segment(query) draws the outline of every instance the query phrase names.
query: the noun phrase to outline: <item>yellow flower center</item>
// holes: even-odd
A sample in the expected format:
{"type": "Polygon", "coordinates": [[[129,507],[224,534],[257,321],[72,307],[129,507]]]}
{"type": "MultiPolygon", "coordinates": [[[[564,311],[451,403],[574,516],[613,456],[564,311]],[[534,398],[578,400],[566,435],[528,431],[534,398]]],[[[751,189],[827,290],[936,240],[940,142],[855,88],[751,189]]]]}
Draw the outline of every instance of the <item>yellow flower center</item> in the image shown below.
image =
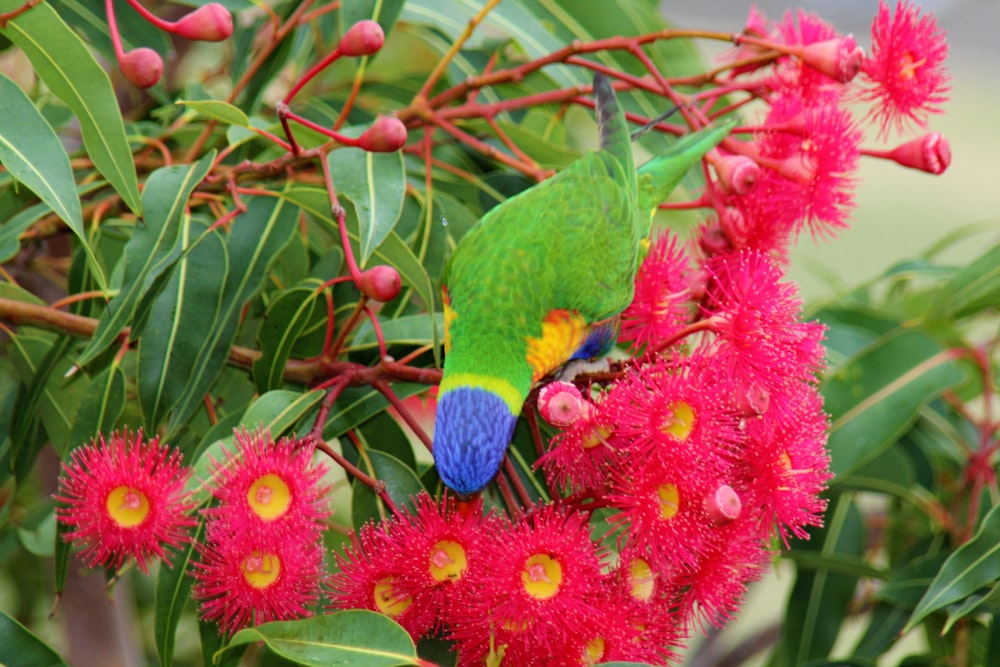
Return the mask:
{"type": "Polygon", "coordinates": [[[376,608],[378,611],[390,617],[397,617],[404,613],[413,603],[412,597],[400,595],[395,588],[393,577],[389,576],[382,579],[376,582],[373,593],[373,597],[376,608]]]}
{"type": "Polygon", "coordinates": [[[583,449],[591,449],[603,444],[607,444],[607,439],[612,433],[612,429],[606,425],[601,425],[596,427],[583,437],[581,441],[581,445],[583,449]]]}
{"type": "Polygon", "coordinates": [[[450,540],[440,540],[431,547],[428,567],[431,577],[438,582],[460,579],[467,568],[467,558],[465,550],[460,543],[450,540]]]}
{"type": "Polygon", "coordinates": [[[639,601],[646,602],[652,598],[655,587],[655,580],[653,572],[648,562],[641,558],[637,558],[630,562],[628,577],[632,597],[639,601]]]}
{"type": "Polygon", "coordinates": [[[247,499],[252,511],[264,521],[272,521],[281,517],[287,512],[291,504],[291,491],[287,483],[280,477],[272,472],[255,480],[248,490],[247,499]]]}
{"type": "Polygon", "coordinates": [[[664,420],[660,428],[663,433],[682,441],[687,439],[691,433],[694,427],[695,413],[691,406],[684,402],[678,402],[671,406],[670,414],[664,420]]]}
{"type": "Polygon", "coordinates": [[[149,499],[139,490],[126,485],[115,487],[106,497],[106,508],[110,517],[120,526],[124,528],[132,528],[141,524],[149,514],[150,510],[149,499]]]}
{"type": "Polygon", "coordinates": [[[258,590],[267,588],[276,582],[281,573],[281,564],[280,559],[276,554],[264,553],[255,550],[246,557],[241,564],[241,568],[244,579],[248,585],[258,590]]]}
{"type": "Polygon", "coordinates": [[[926,59],[914,60],[913,55],[908,52],[903,54],[900,60],[900,78],[907,81],[915,79],[917,75],[917,71],[925,64],[926,59]]]}
{"type": "Polygon", "coordinates": [[[680,508],[680,498],[678,489],[674,484],[667,483],[659,486],[656,491],[660,505],[660,518],[664,520],[669,520],[677,514],[680,508]]]}
{"type": "Polygon", "coordinates": [[[522,582],[527,593],[538,600],[546,600],[556,595],[563,579],[562,567],[558,560],[547,554],[535,554],[528,558],[522,571],[522,582]]]}
{"type": "Polygon", "coordinates": [[[584,665],[594,665],[600,662],[605,650],[605,643],[602,637],[597,637],[588,642],[584,649],[583,662],[584,665]]]}

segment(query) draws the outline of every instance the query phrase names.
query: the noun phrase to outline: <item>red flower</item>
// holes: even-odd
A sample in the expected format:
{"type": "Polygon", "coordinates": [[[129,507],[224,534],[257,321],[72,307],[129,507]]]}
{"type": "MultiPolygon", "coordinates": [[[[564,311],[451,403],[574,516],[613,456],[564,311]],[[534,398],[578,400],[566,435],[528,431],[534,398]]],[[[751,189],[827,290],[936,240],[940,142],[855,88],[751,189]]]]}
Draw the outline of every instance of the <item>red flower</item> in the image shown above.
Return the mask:
{"type": "MultiPolygon", "coordinates": [[[[839,107],[835,100],[806,104],[799,95],[790,94],[775,98],[756,142],[750,146],[758,152],[756,159],[764,167],[759,180],[747,195],[730,197],[729,203],[741,211],[748,220],[777,227],[778,232],[770,234],[779,238],[796,235],[806,226],[815,237],[827,237],[837,230],[848,226],[847,219],[854,206],[853,190],[855,183],[853,176],[859,162],[861,134],[849,111],[839,107]]],[[[746,244],[735,243],[736,247],[747,247],[746,244]]]]}
{"type": "Polygon", "coordinates": [[[650,249],[639,268],[635,282],[635,291],[633,301],[622,314],[620,339],[634,342],[635,347],[656,348],[668,341],[692,319],[689,279],[690,266],[686,255],[673,234],[665,233],[654,240],[650,249]]]}
{"type": "MultiPolygon", "coordinates": [[[[845,89],[841,83],[797,58],[786,56],[779,59],[772,85],[779,92],[799,98],[809,105],[822,105],[838,102],[845,89]]],[[[798,46],[807,46],[840,38],[835,28],[818,16],[800,9],[795,12],[787,11],[782,19],[776,26],[777,39],[789,45],[798,46]]]]}
{"type": "Polygon", "coordinates": [[[798,383],[791,386],[781,399],[785,409],[747,423],[747,445],[741,459],[746,467],[744,476],[746,487],[761,510],[762,530],[769,537],[776,528],[787,544],[789,533],[800,538],[807,538],[805,526],[820,526],[827,501],[819,496],[832,476],[829,455],[825,448],[829,423],[822,409],[822,398],[813,385],[798,383]]]}
{"type": "Polygon", "coordinates": [[[755,413],[762,415],[789,382],[812,380],[816,371],[823,367],[824,350],[821,344],[824,329],[820,324],[799,322],[801,303],[794,282],[782,282],[782,270],[763,253],[745,251],[727,256],[716,256],[706,265],[713,276],[704,305],[705,312],[717,337],[710,347],[716,368],[726,369],[735,385],[735,397],[755,413]]]}
{"type": "Polygon", "coordinates": [[[557,487],[567,487],[578,490],[599,488],[605,484],[611,470],[623,458],[622,444],[615,434],[614,419],[605,398],[583,403],[587,410],[581,411],[581,416],[568,427],[554,436],[550,443],[549,451],[540,457],[535,465],[543,467],[547,476],[552,479],[557,487]]]}
{"type": "Polygon", "coordinates": [[[344,554],[336,557],[341,570],[330,578],[330,601],[333,608],[363,608],[381,612],[393,618],[417,639],[437,628],[442,618],[447,616],[455,597],[467,581],[467,572],[480,560],[486,533],[494,520],[483,516],[480,502],[461,509],[457,501],[447,501],[441,506],[427,494],[422,494],[415,499],[416,511],[395,516],[378,527],[370,524],[363,527],[344,554]]]}
{"type": "Polygon", "coordinates": [[[894,12],[890,12],[889,5],[881,0],[872,27],[872,55],[863,62],[863,75],[873,85],[862,94],[862,99],[874,104],[868,116],[880,124],[880,138],[887,136],[891,128],[901,134],[910,123],[925,128],[928,114],[941,112],[941,106],[947,99],[949,77],[944,67],[948,46],[945,34],[931,14],[920,15],[920,9],[906,0],[898,0],[894,12]]]}
{"type": "Polygon", "coordinates": [[[272,541],[264,548],[250,533],[226,535],[200,548],[201,560],[193,563],[193,575],[196,581],[193,591],[195,599],[201,600],[200,615],[202,619],[216,622],[222,634],[230,635],[247,626],[278,620],[291,620],[309,615],[309,607],[319,599],[324,560],[324,552],[321,535],[315,534],[306,539],[272,541]]]}
{"type": "Polygon", "coordinates": [[[451,638],[457,642],[460,665],[481,665],[488,654],[503,652],[505,663],[520,665],[553,664],[552,660],[566,660],[555,650],[572,645],[580,645],[589,639],[587,631],[596,614],[592,601],[601,584],[601,553],[590,537],[590,527],[585,515],[564,512],[549,505],[514,523],[502,522],[503,530],[495,530],[481,566],[470,570],[454,615],[447,619],[451,638]]]}
{"type": "Polygon", "coordinates": [[[140,431],[132,435],[127,431],[112,433],[107,441],[102,437],[73,450],[69,462],[64,462],[55,499],[63,504],[55,508],[58,521],[73,529],[63,534],[63,539],[84,546],[80,557],[90,566],[101,565],[118,570],[129,558],[134,558],[140,571],[148,574],[150,561],[166,559],[165,547],[176,548],[190,540],[185,528],[197,523],[189,514],[194,507],[183,490],[190,471],[181,466],[182,454],[160,443],[157,438],[145,441],[140,431]]]}
{"type": "Polygon", "coordinates": [[[737,521],[718,528],[710,545],[706,546],[697,565],[693,568],[680,573],[675,582],[682,592],[680,598],[680,612],[687,620],[694,620],[701,626],[707,622],[720,627],[730,620],[741,607],[748,583],[761,579],[772,557],[755,532],[751,521],[737,521]]]}
{"type": "Polygon", "coordinates": [[[213,492],[218,500],[217,506],[203,511],[209,520],[208,535],[210,540],[220,535],[252,533],[263,549],[269,549],[272,543],[303,538],[308,541],[324,527],[322,521],[330,514],[325,498],[330,486],[321,482],[327,468],[321,464],[313,465],[313,447],[300,446],[287,439],[274,443],[266,431],[253,433],[238,429],[233,435],[238,450],[233,453],[226,452],[226,460],[214,466],[213,492]]]}

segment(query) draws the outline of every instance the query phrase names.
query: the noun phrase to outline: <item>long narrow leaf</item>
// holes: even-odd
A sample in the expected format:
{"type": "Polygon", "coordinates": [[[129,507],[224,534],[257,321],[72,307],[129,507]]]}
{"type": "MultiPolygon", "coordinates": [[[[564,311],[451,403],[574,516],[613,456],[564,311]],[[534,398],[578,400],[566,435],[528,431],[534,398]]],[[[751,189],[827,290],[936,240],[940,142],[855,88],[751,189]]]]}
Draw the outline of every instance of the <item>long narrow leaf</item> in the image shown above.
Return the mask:
{"type": "Polygon", "coordinates": [[[177,242],[180,223],[190,194],[207,174],[214,159],[214,151],[195,164],[164,167],[153,172],[147,180],[143,193],[143,205],[147,213],[142,223],[137,225],[124,251],[121,289],[108,305],[90,342],[76,361],[82,367],[93,360],[111,344],[131,320],[142,298],[162,273],[170,268],[182,251],[177,242]]]}
{"type": "Polygon", "coordinates": [[[280,199],[269,197],[257,197],[249,200],[246,212],[237,218],[226,242],[226,247],[231,269],[222,290],[222,300],[214,322],[203,338],[183,395],[175,406],[168,423],[168,434],[175,433],[202,404],[204,395],[208,392],[222,370],[237,333],[244,304],[260,289],[267,270],[294,234],[297,210],[280,199]]]}
{"type": "Polygon", "coordinates": [[[54,131],[29,98],[13,80],[0,72],[0,129],[0,161],[11,174],[31,190],[64,221],[79,239],[86,253],[90,268],[102,289],[106,289],[106,278],[102,267],[88,241],[83,223],[81,207],[69,158],[54,131]]]}
{"type": "MultiPolygon", "coordinates": [[[[142,213],[137,177],[116,96],[106,73],[94,58],[84,43],[51,6],[41,3],[9,22],[5,28],[0,28],[0,34],[14,42],[27,56],[45,85],[68,106],[78,118],[83,142],[94,165],[114,187],[128,207],[138,215],[142,213]]],[[[20,6],[22,0],[0,0],[0,12],[8,12],[20,6]]]]}
{"type": "Polygon", "coordinates": [[[250,643],[262,642],[278,655],[302,665],[321,667],[332,665],[363,665],[367,667],[398,667],[418,664],[415,647],[407,632],[384,615],[365,610],[348,610],[336,613],[321,615],[298,621],[268,623],[239,631],[229,644],[230,648],[250,643]]]}
{"type": "Polygon", "coordinates": [[[986,516],[974,537],[951,554],[945,562],[913,612],[903,632],[910,630],[930,614],[971,595],[983,587],[995,584],[1000,578],[1000,506],[996,506],[986,516]]]}

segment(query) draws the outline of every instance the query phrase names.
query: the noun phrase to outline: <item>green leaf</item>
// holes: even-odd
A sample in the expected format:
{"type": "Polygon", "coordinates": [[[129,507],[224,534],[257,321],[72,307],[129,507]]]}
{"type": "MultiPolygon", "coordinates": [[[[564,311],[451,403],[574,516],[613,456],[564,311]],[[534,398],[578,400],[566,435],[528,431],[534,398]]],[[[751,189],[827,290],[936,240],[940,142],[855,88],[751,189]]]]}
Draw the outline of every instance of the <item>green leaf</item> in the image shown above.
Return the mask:
{"type": "MultiPolygon", "coordinates": [[[[341,393],[329,415],[323,431],[324,439],[331,440],[358,426],[388,407],[388,400],[378,391],[369,387],[348,387],[341,393]]],[[[398,397],[402,399],[426,390],[428,386],[415,383],[394,383],[392,388],[398,397]]]]}
{"type": "Polygon", "coordinates": [[[89,385],[88,391],[84,394],[72,425],[72,434],[69,441],[71,448],[86,442],[99,434],[106,434],[110,432],[123,411],[126,399],[125,386],[125,375],[118,363],[113,362],[109,367],[97,375],[89,385]]]}
{"type": "Polygon", "coordinates": [[[168,667],[173,664],[173,657],[176,629],[187,601],[190,599],[194,581],[190,571],[192,559],[197,552],[197,545],[204,541],[205,520],[203,516],[185,549],[173,555],[170,566],[162,565],[159,569],[155,592],[155,641],[158,659],[162,667],[168,667]]]}
{"type": "Polygon", "coordinates": [[[226,244],[231,269],[221,292],[221,304],[217,316],[210,329],[206,331],[184,393],[168,421],[167,435],[175,433],[202,404],[204,395],[210,390],[225,364],[239,328],[243,307],[260,289],[266,272],[296,231],[297,211],[276,197],[258,196],[247,201],[247,210],[237,218],[226,244]]]}
{"type": "Polygon", "coordinates": [[[353,150],[332,151],[327,158],[332,178],[338,197],[345,197],[353,203],[358,217],[360,234],[360,255],[358,259],[359,266],[365,266],[374,251],[392,230],[399,218],[402,211],[406,185],[403,159],[401,152],[381,153],[353,150]]]}
{"type": "Polygon", "coordinates": [[[385,615],[365,610],[347,610],[296,621],[274,622],[242,630],[235,635],[227,648],[262,642],[272,651],[285,658],[306,666],[325,667],[332,665],[355,665],[361,667],[391,667],[417,665],[415,647],[409,634],[385,615]]]}
{"type": "Polygon", "coordinates": [[[338,25],[341,36],[352,26],[361,20],[370,19],[377,21],[387,37],[389,35],[405,3],[405,0],[353,0],[342,4],[338,14],[338,25]]]}
{"type": "MultiPolygon", "coordinates": [[[[25,209],[9,218],[0,225],[0,262],[6,262],[13,258],[20,249],[20,236],[37,221],[52,211],[51,207],[43,202],[41,202],[25,209]]],[[[77,200],[82,195],[87,194],[106,185],[102,180],[75,187],[77,200]]],[[[91,258],[88,254],[88,265],[91,258]]]]}
{"type": "MultiPolygon", "coordinates": [[[[405,507],[413,508],[413,497],[425,490],[415,472],[393,456],[377,450],[364,450],[359,461],[359,468],[385,484],[386,492],[400,511],[405,507]]],[[[352,520],[356,529],[370,521],[380,522],[390,513],[380,497],[370,488],[356,479],[353,485],[352,504],[352,520]]]]}
{"type": "Polygon", "coordinates": [[[215,100],[178,100],[176,104],[182,104],[201,115],[213,120],[219,121],[231,126],[250,127],[250,121],[247,115],[239,108],[226,102],[215,100]]]}
{"type": "MultiPolygon", "coordinates": [[[[529,60],[550,54],[566,45],[558,38],[518,0],[505,0],[490,11],[467,43],[467,48],[478,48],[483,45],[485,39],[495,39],[495,35],[499,34],[514,40],[520,45],[529,60]]],[[[471,19],[475,17],[486,4],[485,0],[411,0],[405,4],[401,18],[410,23],[427,25],[444,32],[453,42],[465,31],[471,19]]],[[[589,76],[580,69],[557,65],[544,70],[561,88],[589,83],[589,76]]]]}
{"type": "Polygon", "coordinates": [[[107,281],[102,267],[89,244],[83,222],[81,207],[69,158],[54,131],[29,98],[13,80],[0,72],[0,118],[4,119],[0,126],[0,161],[14,177],[31,190],[63,220],[79,239],[86,254],[90,268],[102,289],[106,289],[107,281]]]}
{"type": "Polygon", "coordinates": [[[26,522],[17,527],[17,533],[20,543],[28,553],[40,557],[50,557],[54,555],[57,524],[51,501],[42,504],[50,506],[48,510],[35,525],[30,525],[26,522]]]}
{"type": "MultiPolygon", "coordinates": [[[[421,262],[401,238],[391,231],[382,243],[374,251],[374,256],[378,263],[388,264],[398,269],[403,284],[414,289],[428,309],[434,304],[434,296],[432,284],[421,262]]],[[[284,192],[281,196],[305,211],[328,227],[332,233],[339,234],[337,223],[330,210],[330,203],[326,192],[322,189],[306,187],[296,187],[284,192]]],[[[349,228],[349,236],[357,244],[359,236],[349,228]]]]}
{"type": "Polygon", "coordinates": [[[182,251],[177,242],[182,219],[188,199],[192,191],[208,173],[214,158],[213,152],[194,164],[163,167],[153,172],[147,180],[142,197],[145,214],[144,220],[136,226],[122,256],[122,286],[101,317],[96,331],[77,361],[77,365],[84,366],[109,347],[131,320],[142,298],[160,275],[171,267],[182,251]]]}
{"type": "Polygon", "coordinates": [[[846,475],[877,456],[900,437],[914,423],[922,406],[946,389],[962,381],[965,375],[955,363],[943,355],[943,349],[920,331],[899,329],[883,336],[849,360],[824,380],[822,387],[826,409],[831,415],[829,446],[832,458],[831,467],[837,477],[846,475]]]}
{"type": "Polygon", "coordinates": [[[930,614],[971,595],[983,587],[995,584],[1000,578],[1000,506],[996,506],[986,516],[973,538],[954,551],[945,562],[917,606],[904,629],[906,633],[930,614]]]}
{"type": "Polygon", "coordinates": [[[326,392],[319,390],[314,390],[302,393],[288,390],[273,390],[261,395],[252,403],[244,414],[240,423],[248,428],[253,429],[263,426],[267,428],[273,439],[284,435],[311,409],[321,401],[326,392]]]}
{"type": "MultiPolygon", "coordinates": [[[[9,22],[0,32],[23,51],[46,86],[70,108],[78,118],[83,142],[95,166],[122,197],[125,204],[137,215],[142,214],[137,177],[116,96],[106,73],[91,54],[89,49],[51,6],[41,3],[9,22]]],[[[20,6],[22,0],[0,0],[0,12],[8,12],[20,6]]]]}
{"type": "Polygon", "coordinates": [[[313,319],[320,294],[315,288],[299,287],[281,292],[271,303],[258,330],[257,339],[262,355],[252,363],[254,380],[260,393],[279,387],[283,384],[283,374],[285,366],[297,341],[305,328],[313,319]]]}
{"type": "MultiPolygon", "coordinates": [[[[136,387],[146,429],[154,433],[167,414],[181,399],[189,389],[189,380],[193,378],[205,338],[193,332],[210,332],[216,323],[221,305],[222,287],[226,282],[229,272],[229,258],[222,236],[213,230],[177,262],[164,288],[151,303],[146,325],[139,339],[136,378],[136,387]]],[[[179,230],[181,247],[188,247],[195,232],[206,229],[206,225],[194,225],[188,218],[179,230]]]]}
{"type": "Polygon", "coordinates": [[[5,612],[0,611],[0,663],[5,667],[66,667],[66,664],[56,652],[35,635],[5,612]]]}
{"type": "MultiPolygon", "coordinates": [[[[799,571],[786,608],[781,644],[781,649],[787,665],[802,665],[809,660],[827,656],[837,640],[841,626],[847,617],[849,605],[858,580],[858,576],[841,574],[825,569],[799,571]]],[[[860,515],[849,496],[841,496],[827,513],[827,524],[822,531],[811,531],[810,541],[796,544],[796,548],[818,552],[824,556],[843,555],[861,558],[865,547],[865,529],[860,515]]]]}
{"type": "Polygon", "coordinates": [[[63,375],[71,366],[67,353],[71,342],[67,336],[61,336],[54,341],[50,338],[27,334],[21,334],[12,338],[12,346],[9,353],[14,370],[25,388],[18,398],[12,430],[13,447],[11,452],[15,473],[20,478],[30,469],[37,451],[28,444],[33,441],[29,434],[33,424],[37,420],[41,422],[51,442],[63,456],[67,450],[72,432],[73,417],[82,397],[82,391],[75,391],[69,388],[70,382],[85,383],[83,378],[64,379],[63,375]]]}
{"type": "Polygon", "coordinates": [[[964,265],[954,273],[950,280],[945,281],[936,291],[930,308],[925,311],[924,320],[928,321],[966,317],[985,309],[993,309],[1000,300],[1000,245],[996,245],[970,263],[964,265]]]}

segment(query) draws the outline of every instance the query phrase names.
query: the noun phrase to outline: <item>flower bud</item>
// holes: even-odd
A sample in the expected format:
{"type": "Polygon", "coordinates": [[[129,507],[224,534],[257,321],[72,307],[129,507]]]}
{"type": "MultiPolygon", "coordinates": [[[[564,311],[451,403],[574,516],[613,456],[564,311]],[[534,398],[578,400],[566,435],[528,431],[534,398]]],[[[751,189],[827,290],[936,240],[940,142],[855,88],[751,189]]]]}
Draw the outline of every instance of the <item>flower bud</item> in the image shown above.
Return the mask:
{"type": "Polygon", "coordinates": [[[385,302],[391,301],[399,294],[401,287],[401,280],[400,275],[394,267],[386,265],[377,265],[363,272],[357,282],[358,289],[367,297],[378,301],[385,302]]]}
{"type": "Polygon", "coordinates": [[[398,119],[392,116],[380,116],[357,140],[354,145],[370,152],[392,152],[398,150],[404,146],[407,140],[407,131],[405,125],[398,119]]]}
{"type": "Polygon", "coordinates": [[[588,407],[577,387],[571,383],[556,381],[544,386],[539,392],[538,403],[540,414],[548,423],[558,427],[566,427],[574,423],[584,414],[588,407]]]}
{"type": "Polygon", "coordinates": [[[889,157],[901,165],[937,175],[942,173],[949,167],[951,160],[950,142],[940,133],[935,132],[924,135],[899,146],[889,153],[889,157]]]}
{"type": "Polygon", "coordinates": [[[338,48],[341,54],[352,57],[372,55],[380,50],[384,43],[385,37],[383,29],[375,20],[363,20],[354,24],[341,38],[338,48]]]}
{"type": "Polygon", "coordinates": [[[147,47],[140,47],[123,54],[119,61],[119,69],[128,81],[139,88],[148,88],[156,84],[161,78],[164,67],[163,60],[157,52],[147,47]]]}
{"type": "Polygon", "coordinates": [[[817,42],[804,46],[799,54],[804,63],[841,83],[846,83],[852,80],[859,72],[864,59],[864,50],[858,46],[853,36],[848,35],[843,37],[817,42]]]}
{"type": "Polygon", "coordinates": [[[713,161],[714,168],[719,177],[719,182],[727,193],[741,195],[746,194],[758,180],[760,173],[759,165],[752,159],[743,155],[727,155],[713,161]]]}
{"type": "Polygon", "coordinates": [[[230,37],[233,31],[233,21],[231,13],[221,4],[213,2],[202,6],[189,13],[178,20],[171,31],[178,36],[192,40],[213,42],[225,40],[230,37]]]}
{"type": "Polygon", "coordinates": [[[740,516],[742,505],[740,497],[734,489],[727,485],[722,485],[706,497],[704,502],[705,510],[712,521],[719,525],[729,523],[740,516]]]}

